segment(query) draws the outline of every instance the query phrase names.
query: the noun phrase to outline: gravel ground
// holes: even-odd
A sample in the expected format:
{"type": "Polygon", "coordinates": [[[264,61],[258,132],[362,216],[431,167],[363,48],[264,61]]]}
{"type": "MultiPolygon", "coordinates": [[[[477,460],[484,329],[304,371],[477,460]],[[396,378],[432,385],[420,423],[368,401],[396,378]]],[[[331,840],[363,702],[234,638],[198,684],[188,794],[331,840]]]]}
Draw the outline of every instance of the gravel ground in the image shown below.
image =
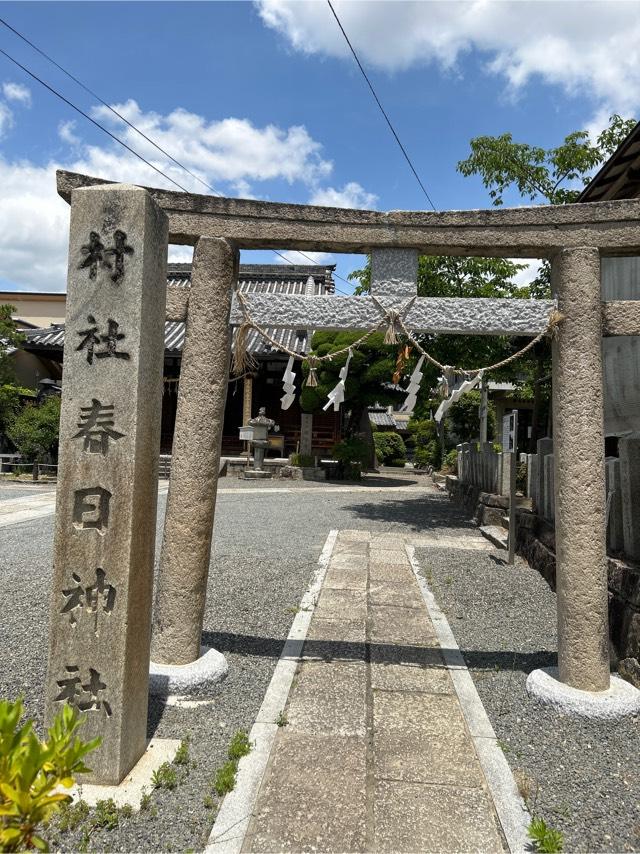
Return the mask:
{"type": "MultiPolygon", "coordinates": [[[[556,597],[539,574],[518,558],[513,568],[503,562],[504,551],[482,553],[461,550],[421,549],[416,553],[434,595],[446,614],[512,770],[528,785],[530,811],[564,833],[565,851],[613,852],[640,851],[640,723],[637,717],[613,725],[564,717],[527,698],[525,680],[531,669],[557,664],[556,619],[556,597]]],[[[460,516],[453,508],[448,514],[452,521],[460,516]]]]}
{"type": "Polygon", "coordinates": [[[32,485],[28,483],[25,484],[16,482],[4,481],[0,479],[0,501],[21,498],[50,492],[55,494],[55,483],[40,482],[32,485]]]}
{"type": "MultiPolygon", "coordinates": [[[[315,492],[304,493],[304,489],[294,493],[221,494],[218,499],[214,551],[209,582],[204,640],[227,654],[231,674],[217,690],[211,704],[188,710],[152,701],[149,717],[149,736],[190,739],[193,766],[177,790],[153,792],[153,808],[121,821],[117,829],[93,831],[88,850],[125,851],[172,851],[201,850],[213,823],[215,811],[204,806],[215,770],[225,761],[228,742],[239,728],[249,729],[254,721],[297,606],[309,583],[330,528],[419,529],[434,516],[427,493],[409,493],[315,492]]],[[[41,724],[43,685],[46,669],[47,632],[53,515],[0,529],[0,647],[4,652],[0,673],[0,698],[24,694],[27,711],[41,724]]],[[[56,850],[78,850],[82,842],[80,831],[57,834],[56,850]]],[[[161,495],[159,507],[164,511],[165,497],[161,495]]]]}

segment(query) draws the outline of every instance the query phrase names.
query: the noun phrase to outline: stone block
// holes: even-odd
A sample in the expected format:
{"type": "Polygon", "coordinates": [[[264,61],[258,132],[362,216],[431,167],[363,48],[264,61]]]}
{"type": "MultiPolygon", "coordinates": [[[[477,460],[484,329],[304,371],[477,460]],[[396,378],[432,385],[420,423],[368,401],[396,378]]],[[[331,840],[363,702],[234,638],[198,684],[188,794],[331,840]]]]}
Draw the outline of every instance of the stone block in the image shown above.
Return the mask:
{"type": "Polygon", "coordinates": [[[321,593],[316,610],[315,618],[351,620],[366,620],[366,591],[358,590],[325,588],[321,593]]]}
{"type": "Polygon", "coordinates": [[[324,588],[360,590],[366,590],[368,572],[366,567],[345,567],[331,566],[324,579],[324,588]]]}
{"type": "Polygon", "coordinates": [[[82,738],[102,737],[102,744],[91,757],[89,782],[117,786],[146,750],[150,639],[164,343],[167,219],[144,189],[122,185],[75,190],[72,198],[63,386],[50,627],[49,666],[45,696],[45,714],[48,725],[66,701],[85,714],[82,738]]]}
{"type": "Polygon", "coordinates": [[[413,249],[387,249],[373,248],[371,254],[371,292],[377,297],[387,297],[409,298],[417,295],[418,252],[413,249]]]}
{"type": "Polygon", "coordinates": [[[636,560],[640,559],[640,434],[636,433],[619,440],[620,475],[622,496],[624,553],[629,557],[636,560]]]}
{"type": "Polygon", "coordinates": [[[420,610],[390,606],[384,606],[370,605],[371,627],[371,642],[377,644],[400,644],[405,646],[426,647],[439,645],[432,625],[426,613],[420,610]]]}

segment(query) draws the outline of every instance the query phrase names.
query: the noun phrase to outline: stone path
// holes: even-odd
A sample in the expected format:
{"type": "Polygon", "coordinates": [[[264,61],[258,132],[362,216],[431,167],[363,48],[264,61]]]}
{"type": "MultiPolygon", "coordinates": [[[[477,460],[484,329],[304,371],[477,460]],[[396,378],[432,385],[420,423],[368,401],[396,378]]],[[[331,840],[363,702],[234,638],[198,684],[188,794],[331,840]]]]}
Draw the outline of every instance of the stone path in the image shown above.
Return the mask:
{"type": "MultiPolygon", "coordinates": [[[[299,665],[244,842],[243,852],[293,851],[362,852],[371,851],[503,852],[506,848],[482,768],[405,547],[404,536],[343,530],[338,537],[311,622],[299,665]]],[[[463,536],[465,547],[487,548],[477,533],[463,536]]],[[[436,535],[411,541],[441,546],[452,537],[436,535]]]]}

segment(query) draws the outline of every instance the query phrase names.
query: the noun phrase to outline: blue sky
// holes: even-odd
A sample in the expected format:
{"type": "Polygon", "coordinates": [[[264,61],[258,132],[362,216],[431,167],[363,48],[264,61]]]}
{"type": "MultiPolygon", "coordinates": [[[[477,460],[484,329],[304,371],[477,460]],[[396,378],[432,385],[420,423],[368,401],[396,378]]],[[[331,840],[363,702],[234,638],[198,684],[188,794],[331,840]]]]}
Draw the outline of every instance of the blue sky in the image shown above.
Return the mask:
{"type": "MultiPolygon", "coordinates": [[[[385,209],[425,209],[428,205],[372,100],[325,3],[264,0],[260,3],[1,3],[0,15],[80,78],[200,176],[225,195],[385,209]]],[[[640,26],[636,3],[516,2],[338,2],[334,4],[438,209],[488,207],[491,201],[479,180],[461,177],[455,170],[473,136],[511,132],[515,138],[548,147],[576,128],[597,129],[614,109],[628,116],[640,113],[640,26]]],[[[68,208],[55,195],[53,173],[56,165],[112,179],[161,185],[163,181],[0,55],[0,289],[64,290],[68,208]]],[[[207,191],[124,128],[86,94],[2,26],[0,46],[112,130],[190,190],[207,191]]],[[[362,260],[352,256],[321,257],[344,276],[362,260]]],[[[253,253],[244,260],[277,261],[270,253],[253,253]]],[[[186,261],[184,248],[174,256],[186,261]]]]}

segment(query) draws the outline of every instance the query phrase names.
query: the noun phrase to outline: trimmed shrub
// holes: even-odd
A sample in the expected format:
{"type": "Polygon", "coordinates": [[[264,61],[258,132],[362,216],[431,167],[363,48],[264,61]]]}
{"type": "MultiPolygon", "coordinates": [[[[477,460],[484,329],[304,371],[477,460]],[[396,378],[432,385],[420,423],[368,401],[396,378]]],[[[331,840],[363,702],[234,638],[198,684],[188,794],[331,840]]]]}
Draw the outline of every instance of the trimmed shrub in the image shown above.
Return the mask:
{"type": "Polygon", "coordinates": [[[403,466],[406,459],[406,450],[404,442],[400,435],[392,431],[375,431],[373,435],[376,453],[376,457],[379,463],[389,465],[403,466]]]}

